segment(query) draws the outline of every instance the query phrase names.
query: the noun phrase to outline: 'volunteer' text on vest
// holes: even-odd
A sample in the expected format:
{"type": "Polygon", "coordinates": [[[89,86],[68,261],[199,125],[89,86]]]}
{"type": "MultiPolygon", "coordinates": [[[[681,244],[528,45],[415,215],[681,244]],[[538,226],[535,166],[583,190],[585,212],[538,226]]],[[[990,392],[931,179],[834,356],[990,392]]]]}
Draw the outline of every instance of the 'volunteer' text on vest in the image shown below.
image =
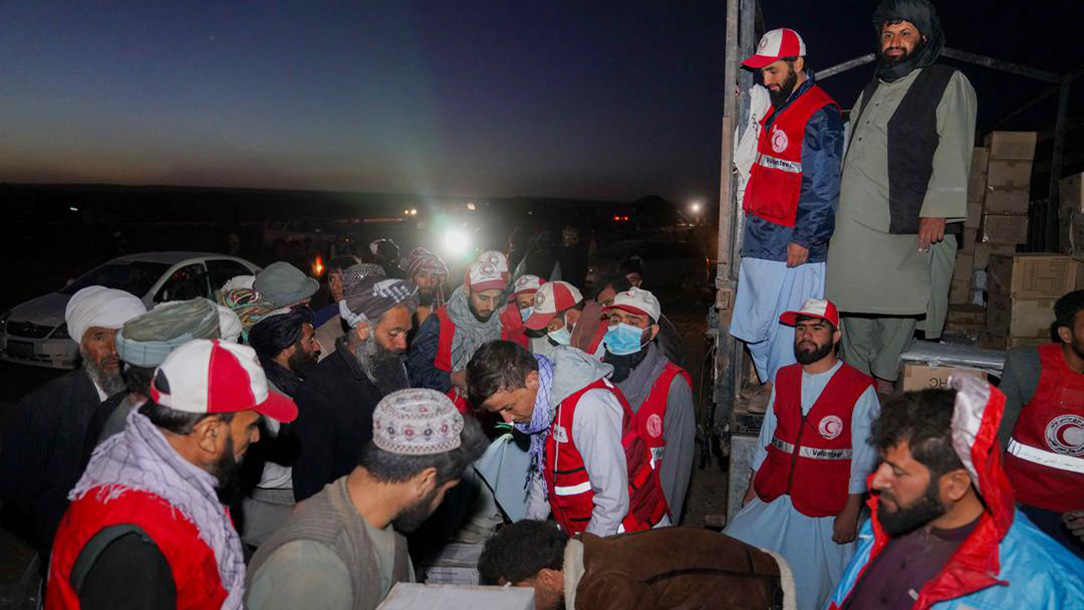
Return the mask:
{"type": "Polygon", "coordinates": [[[754,477],[754,489],[762,501],[770,502],[784,494],[789,494],[794,507],[803,514],[813,517],[835,516],[841,512],[847,500],[852,453],[852,415],[857,400],[873,384],[870,378],[845,363],[836,371],[809,412],[803,416],[801,406],[802,367],[799,363],[781,368],[777,374],[776,395],[773,411],[777,421],[774,437],[766,448],[768,456],[754,477]]]}
{"type": "Polygon", "coordinates": [[[743,204],[744,211],[778,225],[790,227],[795,226],[802,185],[802,148],[808,120],[818,111],[829,104],[839,110],[838,104],[816,84],[791,101],[780,110],[774,110],[761,119],[757,158],[752,166],[743,204]]]}

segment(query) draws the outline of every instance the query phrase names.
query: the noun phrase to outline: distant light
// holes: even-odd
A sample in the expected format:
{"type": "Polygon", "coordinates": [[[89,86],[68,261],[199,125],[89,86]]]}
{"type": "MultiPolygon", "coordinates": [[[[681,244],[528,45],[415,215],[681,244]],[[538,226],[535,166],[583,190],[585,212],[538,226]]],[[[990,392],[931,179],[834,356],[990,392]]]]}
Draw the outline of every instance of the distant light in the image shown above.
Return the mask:
{"type": "Polygon", "coordinates": [[[70,209],[69,210],[74,212],[78,212],[80,210],[76,207],[72,206],[68,208],[70,209]]]}
{"type": "Polygon", "coordinates": [[[404,211],[404,215],[410,215],[410,211],[409,209],[405,209],[404,211]]]}
{"type": "Polygon", "coordinates": [[[417,214],[417,209],[411,209],[408,213],[412,216],[416,216],[417,214]]]}
{"type": "Polygon", "coordinates": [[[695,213],[699,213],[701,209],[701,204],[697,202],[696,202],[691,205],[691,211],[695,213]]]}
{"type": "Polygon", "coordinates": [[[447,251],[452,254],[460,254],[466,251],[469,245],[469,239],[466,233],[459,229],[452,229],[445,235],[444,242],[444,246],[447,251]]]}
{"type": "Polygon", "coordinates": [[[312,268],[315,275],[318,277],[322,275],[325,269],[322,259],[321,255],[318,254],[315,258],[312,268]]]}
{"type": "Polygon", "coordinates": [[[467,205],[467,209],[471,211],[475,211],[476,210],[476,206],[473,202],[469,202],[467,205]]]}

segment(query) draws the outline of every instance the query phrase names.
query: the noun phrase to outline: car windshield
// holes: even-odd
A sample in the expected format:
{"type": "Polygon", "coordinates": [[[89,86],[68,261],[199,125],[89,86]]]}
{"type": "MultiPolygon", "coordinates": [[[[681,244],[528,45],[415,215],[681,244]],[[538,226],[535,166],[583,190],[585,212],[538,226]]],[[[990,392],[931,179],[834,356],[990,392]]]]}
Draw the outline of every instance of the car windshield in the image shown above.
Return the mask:
{"type": "Polygon", "coordinates": [[[100,266],[77,279],[59,291],[62,294],[71,295],[83,288],[95,285],[100,285],[108,288],[121,289],[141,298],[146,294],[157,280],[170,268],[169,264],[137,261],[128,263],[108,263],[100,266]]]}
{"type": "Polygon", "coordinates": [[[623,260],[635,252],[644,243],[639,241],[622,241],[608,245],[600,249],[596,255],[600,258],[614,260],[623,260]]]}

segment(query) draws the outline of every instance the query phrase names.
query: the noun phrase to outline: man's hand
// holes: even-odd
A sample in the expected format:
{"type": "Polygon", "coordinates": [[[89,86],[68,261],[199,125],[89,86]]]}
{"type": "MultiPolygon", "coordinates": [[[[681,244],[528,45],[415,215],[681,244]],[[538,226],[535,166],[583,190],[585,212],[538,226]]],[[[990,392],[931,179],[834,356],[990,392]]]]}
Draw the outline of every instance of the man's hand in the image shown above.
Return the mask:
{"type": "Polygon", "coordinates": [[[855,540],[857,533],[857,524],[859,515],[861,508],[861,500],[864,494],[850,494],[843,510],[834,518],[832,540],[838,544],[844,544],[849,543],[855,540]]]}
{"type": "Polygon", "coordinates": [[[1075,536],[1079,539],[1084,540],[1084,510],[1076,510],[1063,514],[1063,522],[1069,530],[1071,534],[1075,536]]]}
{"type": "Polygon", "coordinates": [[[919,221],[919,240],[918,249],[922,252],[928,252],[931,245],[943,241],[945,233],[946,218],[921,217],[919,221]]]}
{"type": "Polygon", "coordinates": [[[450,373],[450,380],[453,386],[459,389],[464,393],[466,393],[468,389],[467,384],[466,369],[450,373]]]}
{"type": "Polygon", "coordinates": [[[805,263],[808,259],[809,249],[796,243],[789,243],[787,249],[787,267],[796,267],[805,263]]]}

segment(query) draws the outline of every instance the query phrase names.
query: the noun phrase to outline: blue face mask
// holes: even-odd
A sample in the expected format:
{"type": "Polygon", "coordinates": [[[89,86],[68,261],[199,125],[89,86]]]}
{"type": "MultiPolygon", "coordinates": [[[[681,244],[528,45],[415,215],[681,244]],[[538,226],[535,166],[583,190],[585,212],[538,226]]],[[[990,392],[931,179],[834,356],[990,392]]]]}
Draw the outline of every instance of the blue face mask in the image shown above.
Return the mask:
{"type": "Polygon", "coordinates": [[[620,323],[615,325],[610,326],[603,339],[607,350],[614,355],[629,355],[639,352],[642,348],[642,338],[645,330],[625,323],[620,323]]]}
{"type": "Polygon", "coordinates": [[[568,330],[567,325],[564,325],[559,330],[547,332],[547,335],[552,341],[559,345],[569,345],[571,338],[571,331],[568,330]]]}
{"type": "Polygon", "coordinates": [[[520,311],[522,320],[524,322],[533,314],[534,310],[534,306],[530,306],[520,311]]]}

